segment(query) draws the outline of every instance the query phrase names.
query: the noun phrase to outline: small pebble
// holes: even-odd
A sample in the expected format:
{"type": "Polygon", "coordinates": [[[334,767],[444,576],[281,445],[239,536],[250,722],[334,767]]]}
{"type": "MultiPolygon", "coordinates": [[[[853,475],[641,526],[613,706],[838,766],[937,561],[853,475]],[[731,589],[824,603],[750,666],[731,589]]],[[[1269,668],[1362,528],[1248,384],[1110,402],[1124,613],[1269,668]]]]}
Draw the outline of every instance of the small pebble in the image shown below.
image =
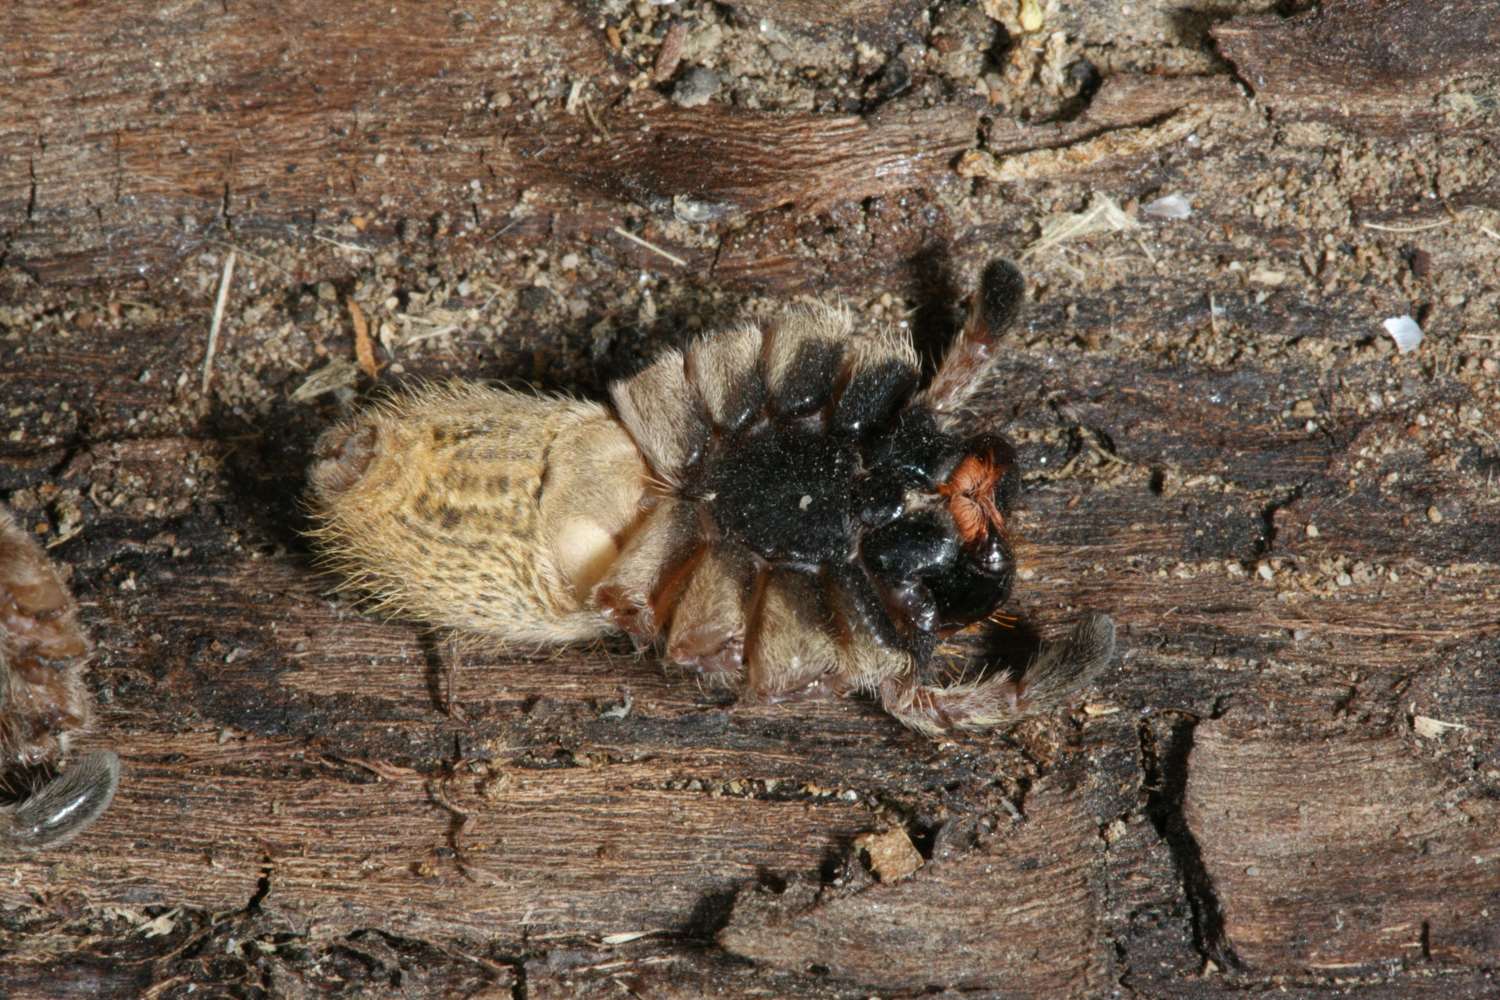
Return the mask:
{"type": "Polygon", "coordinates": [[[1307,538],[1317,538],[1320,534],[1319,530],[1315,524],[1308,523],[1305,530],[1307,538]]]}
{"type": "Polygon", "coordinates": [[[1035,33],[1041,30],[1044,24],[1044,15],[1041,7],[1037,0],[1021,0],[1019,7],[1018,18],[1022,30],[1029,34],[1035,33]]]}
{"type": "Polygon", "coordinates": [[[1432,523],[1436,524],[1442,522],[1443,516],[1440,510],[1435,506],[1429,506],[1426,512],[1427,519],[1432,523]]]}
{"type": "Polygon", "coordinates": [[[1425,278],[1429,276],[1432,264],[1431,255],[1422,249],[1412,249],[1408,259],[1408,264],[1413,275],[1419,278],[1425,278]]]}
{"type": "Polygon", "coordinates": [[[721,83],[719,76],[716,72],[706,67],[699,66],[688,70],[679,80],[673,88],[672,99],[678,106],[689,108],[706,104],[717,94],[721,83]]]}

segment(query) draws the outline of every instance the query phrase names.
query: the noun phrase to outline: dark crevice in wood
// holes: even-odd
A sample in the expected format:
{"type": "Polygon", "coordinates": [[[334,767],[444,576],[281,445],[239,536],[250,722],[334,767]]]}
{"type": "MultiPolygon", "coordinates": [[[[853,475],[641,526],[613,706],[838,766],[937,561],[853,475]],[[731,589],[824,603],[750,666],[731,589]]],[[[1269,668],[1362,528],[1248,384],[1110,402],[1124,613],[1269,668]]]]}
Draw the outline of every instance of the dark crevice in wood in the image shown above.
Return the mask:
{"type": "Polygon", "coordinates": [[[35,169],[35,159],[31,157],[28,161],[29,190],[25,212],[25,219],[29,223],[34,219],[37,203],[38,186],[35,169]]]}
{"type": "Polygon", "coordinates": [[[1242,101],[1240,91],[1223,76],[1154,77],[1137,74],[1114,74],[1087,85],[1057,117],[1045,123],[1024,123],[1008,117],[995,117],[982,132],[983,148],[999,157],[1079,146],[1106,135],[1156,127],[1192,108],[1222,107],[1242,101]]]}
{"type": "Polygon", "coordinates": [[[528,984],[528,975],[525,960],[517,960],[513,966],[515,978],[511,993],[512,1000],[530,1000],[530,994],[528,984]]]}
{"type": "Polygon", "coordinates": [[[1225,968],[1240,969],[1241,964],[1225,934],[1223,912],[1212,880],[1204,864],[1201,849],[1184,816],[1183,807],[1189,757],[1192,751],[1194,730],[1199,719],[1183,717],[1169,723],[1161,721],[1162,731],[1149,720],[1141,723],[1139,730],[1140,755],[1147,798],[1145,812],[1156,831],[1169,848],[1191,911],[1194,946],[1203,959],[1225,968]]]}
{"type": "Polygon", "coordinates": [[[1259,514],[1262,524],[1261,534],[1255,544],[1251,562],[1270,553],[1275,545],[1278,529],[1276,523],[1276,517],[1279,512],[1301,499],[1308,486],[1308,481],[1303,481],[1283,496],[1264,505],[1259,514]]]}
{"type": "Polygon", "coordinates": [[[261,869],[261,874],[254,893],[247,903],[243,912],[248,915],[254,914],[260,911],[262,903],[271,892],[274,863],[273,859],[268,855],[264,859],[261,869]]]}
{"type": "MultiPolygon", "coordinates": [[[[452,707],[448,700],[452,693],[452,688],[447,686],[447,682],[451,677],[451,667],[444,654],[442,636],[428,630],[422,630],[416,638],[424,661],[427,692],[433,708],[451,715],[452,707]]],[[[450,648],[449,655],[456,655],[450,648]]]]}

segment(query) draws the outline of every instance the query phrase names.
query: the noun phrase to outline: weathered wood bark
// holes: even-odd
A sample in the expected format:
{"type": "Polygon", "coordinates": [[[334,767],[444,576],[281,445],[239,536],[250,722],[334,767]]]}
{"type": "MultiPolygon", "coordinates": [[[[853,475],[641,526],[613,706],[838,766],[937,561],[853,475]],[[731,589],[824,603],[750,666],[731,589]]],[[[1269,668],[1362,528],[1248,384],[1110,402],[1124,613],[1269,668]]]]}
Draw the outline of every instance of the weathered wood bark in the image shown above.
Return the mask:
{"type": "Polygon", "coordinates": [[[8,858],[0,885],[0,993],[13,997],[376,994],[416,996],[970,996],[1491,995],[1500,897],[1500,477],[1500,173],[1496,4],[1334,3],[1288,19],[1229,1],[1187,16],[1173,3],[1071,3],[1037,34],[1022,33],[1011,4],[839,5],[744,0],[731,8],[519,1],[459,12],[398,0],[380,5],[97,6],[85,15],[27,1],[0,20],[0,496],[66,565],[94,633],[100,724],[82,743],[115,747],[126,763],[119,799],[98,824],[65,850],[8,858]],[[307,448],[347,395],[420,377],[497,377],[587,393],[689,331],[806,291],[840,295],[864,316],[908,321],[929,350],[952,332],[970,274],[997,254],[1020,258],[1037,298],[981,407],[1018,442],[1027,473],[1018,635],[985,640],[1002,663],[1092,608],[1116,615],[1124,655],[1074,714],[933,744],[860,702],[729,707],[621,645],[524,655],[462,648],[330,598],[299,533],[307,448]],[[723,83],[711,104],[684,109],[653,69],[673,18],[685,68],[711,65],[723,83]],[[908,836],[924,864],[899,879],[854,847],[862,833],[908,836]],[[1381,323],[1410,313],[1427,334],[1415,353],[1398,354],[1381,323]],[[349,302],[368,320],[378,377],[357,368],[349,302]],[[227,253],[237,257],[215,355],[204,357],[227,253]],[[1143,207],[1172,193],[1192,206],[1186,219],[1143,207]]]}
{"type": "Polygon", "coordinates": [[[1211,33],[1243,78],[1275,112],[1299,118],[1359,120],[1363,129],[1408,132],[1420,117],[1425,128],[1465,125],[1465,96],[1475,88],[1491,90],[1494,55],[1500,45],[1500,21],[1493,4],[1481,0],[1469,0],[1433,10],[1404,0],[1376,3],[1330,0],[1323,15],[1284,22],[1271,17],[1251,17],[1217,27],[1211,33]]]}

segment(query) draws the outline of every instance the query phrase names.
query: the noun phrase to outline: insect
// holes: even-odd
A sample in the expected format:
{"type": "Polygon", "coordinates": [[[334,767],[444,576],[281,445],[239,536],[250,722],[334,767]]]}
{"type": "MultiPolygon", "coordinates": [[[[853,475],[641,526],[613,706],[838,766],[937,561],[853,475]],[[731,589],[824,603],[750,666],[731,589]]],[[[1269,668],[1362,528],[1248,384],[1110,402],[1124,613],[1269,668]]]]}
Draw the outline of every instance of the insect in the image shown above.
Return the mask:
{"type": "Polygon", "coordinates": [[[89,725],[92,701],[83,683],[83,672],[92,649],[77,620],[77,607],[60,575],[35,540],[0,507],[0,774],[9,803],[0,807],[0,845],[33,850],[58,845],[90,825],[111,803],[119,780],[119,757],[108,751],[90,753],[58,772],[72,736],[89,725]]]}
{"type": "Polygon", "coordinates": [[[966,406],[991,369],[999,337],[1021,310],[1025,283],[1014,265],[1000,260],[985,268],[963,329],[926,386],[910,338],[891,329],[858,330],[848,310],[830,305],[794,305],[771,325],[744,323],[666,352],[638,374],[610,386],[612,406],[459,382],[388,398],[323,434],[309,474],[317,538],[330,565],[380,609],[511,644],[573,643],[620,631],[743,699],[770,701],[859,692],[874,696],[900,722],[925,733],[988,727],[1055,706],[1106,666],[1114,650],[1114,625],[1105,614],[1088,615],[1066,638],[1045,645],[1021,677],[1002,672],[967,683],[927,683],[923,675],[941,638],[990,618],[1007,599],[1016,576],[1010,519],[1021,485],[1014,447],[1000,434],[974,430],[966,406]]]}

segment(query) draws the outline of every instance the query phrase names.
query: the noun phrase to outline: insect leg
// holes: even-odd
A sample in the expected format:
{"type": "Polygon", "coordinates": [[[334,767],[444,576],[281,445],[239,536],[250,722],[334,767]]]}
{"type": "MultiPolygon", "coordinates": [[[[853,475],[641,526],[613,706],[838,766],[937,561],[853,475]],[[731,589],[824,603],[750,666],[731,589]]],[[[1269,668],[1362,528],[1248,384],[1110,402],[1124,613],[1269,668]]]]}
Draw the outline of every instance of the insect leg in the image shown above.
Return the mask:
{"type": "Polygon", "coordinates": [[[742,678],[748,618],[755,595],[756,569],[748,552],[736,546],[725,545],[709,549],[697,566],[673,614],[666,655],[674,662],[693,669],[711,685],[737,688],[742,678]]]}
{"type": "Polygon", "coordinates": [[[91,824],[111,803],[118,785],[120,765],[117,755],[108,751],[99,751],[85,756],[18,804],[0,810],[0,844],[27,850],[34,850],[56,846],[76,835],[91,824]]]}
{"type": "Polygon", "coordinates": [[[746,652],[747,668],[746,695],[752,698],[771,702],[824,696],[828,685],[838,681],[834,675],[839,663],[839,650],[830,629],[829,615],[818,587],[801,573],[790,571],[772,571],[760,602],[758,619],[746,652]]]}
{"type": "Polygon", "coordinates": [[[953,414],[979,389],[995,358],[999,338],[1016,320],[1024,303],[1025,285],[1023,277],[1014,264],[1000,258],[985,267],[971,303],[967,321],[960,335],[945,355],[932,381],[922,395],[922,400],[939,415],[953,414]]]}
{"type": "Polygon", "coordinates": [[[1024,705],[1030,706],[1033,711],[1049,711],[1062,706],[1072,697],[1095,680],[1111,662],[1116,646],[1116,628],[1109,614],[1092,613],[1081,620],[1065,638],[1043,644],[1036,658],[1028,667],[1021,680],[1020,695],[1024,705]]]}
{"type": "Polygon", "coordinates": [[[881,702],[888,712],[913,729],[933,736],[946,729],[982,729],[1013,722],[1028,715],[1054,710],[1091,682],[1110,663],[1115,647],[1115,627],[1109,616],[1095,613],[1085,618],[1065,638],[1044,644],[1037,657],[1019,680],[1006,672],[975,682],[942,686],[919,685],[909,676],[888,680],[880,687],[881,702]]]}
{"type": "MultiPolygon", "coordinates": [[[[89,725],[90,699],[81,677],[92,647],[77,621],[75,602],[57,570],[34,539],[0,507],[0,765],[26,767],[40,763],[50,769],[66,751],[71,734],[89,725]]],[[[85,828],[107,808],[118,785],[119,761],[114,753],[103,751],[87,755],[19,801],[0,808],[0,844],[33,850],[61,843],[85,828]]]]}
{"type": "Polygon", "coordinates": [[[618,559],[594,589],[592,600],[616,628],[627,633],[641,646],[651,643],[667,623],[702,549],[697,504],[668,497],[661,500],[627,542],[618,559]]]}

